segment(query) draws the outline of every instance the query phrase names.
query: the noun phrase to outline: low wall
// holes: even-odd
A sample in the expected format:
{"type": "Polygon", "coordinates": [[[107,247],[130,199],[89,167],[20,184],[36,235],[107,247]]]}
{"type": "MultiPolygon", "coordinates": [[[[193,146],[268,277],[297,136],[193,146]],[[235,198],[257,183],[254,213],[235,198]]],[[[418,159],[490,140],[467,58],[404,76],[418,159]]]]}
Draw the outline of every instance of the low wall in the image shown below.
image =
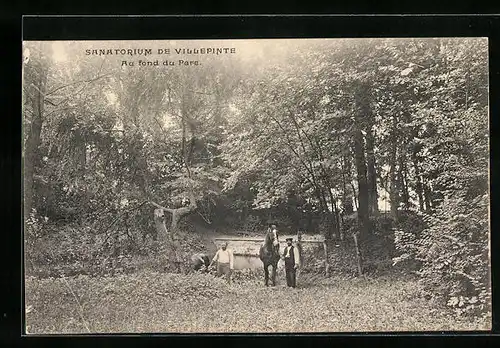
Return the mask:
{"type": "MultiPolygon", "coordinates": [[[[259,257],[259,250],[264,241],[264,237],[244,237],[222,236],[212,240],[218,249],[223,242],[228,242],[228,247],[233,251],[234,259],[234,269],[254,269],[264,267],[259,257]]],[[[326,257],[325,252],[326,245],[323,237],[318,235],[308,236],[303,235],[298,249],[303,251],[300,253],[303,269],[306,269],[322,267],[324,270],[326,257]]],[[[297,248],[297,236],[293,235],[285,235],[279,237],[280,245],[280,253],[283,252],[286,245],[285,239],[290,237],[294,239],[294,244],[297,248]]],[[[278,265],[279,269],[283,267],[283,260],[278,265]]]]}
{"type": "Polygon", "coordinates": [[[234,269],[238,270],[245,269],[255,269],[263,267],[263,265],[261,261],[258,256],[250,255],[251,256],[245,255],[237,254],[235,255],[234,256],[234,269]]]}
{"type": "MultiPolygon", "coordinates": [[[[332,275],[338,274],[343,275],[352,275],[358,273],[357,255],[354,243],[351,237],[343,241],[332,241],[328,242],[328,247],[323,237],[319,235],[303,235],[300,244],[301,269],[305,271],[320,272],[332,275]]],[[[259,257],[259,250],[264,241],[264,237],[245,237],[223,236],[212,240],[217,249],[220,247],[223,242],[227,242],[234,255],[234,265],[235,269],[255,269],[264,267],[259,257]]],[[[373,256],[371,251],[366,251],[363,260],[363,267],[375,267],[380,268],[380,260],[382,257],[373,256]],[[375,265],[373,258],[378,262],[375,265]]],[[[297,235],[280,235],[279,239],[280,243],[280,253],[282,253],[286,244],[285,239],[291,236],[294,240],[294,245],[297,246],[297,235]]],[[[383,261],[385,266],[386,263],[391,264],[391,257],[386,257],[383,261]]],[[[283,261],[278,262],[278,268],[283,268],[283,261]]]]}

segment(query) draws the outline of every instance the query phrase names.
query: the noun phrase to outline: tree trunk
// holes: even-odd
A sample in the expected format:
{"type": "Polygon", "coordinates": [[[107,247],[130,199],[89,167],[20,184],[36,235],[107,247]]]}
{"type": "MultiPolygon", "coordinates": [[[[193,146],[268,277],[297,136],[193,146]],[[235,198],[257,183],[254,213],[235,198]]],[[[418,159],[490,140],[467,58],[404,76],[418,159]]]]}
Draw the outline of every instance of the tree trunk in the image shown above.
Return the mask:
{"type": "Polygon", "coordinates": [[[400,187],[402,191],[403,195],[403,205],[405,210],[409,210],[409,194],[407,182],[407,172],[406,157],[404,152],[403,151],[400,155],[399,162],[400,173],[399,177],[400,183],[400,187]]]}
{"type": "Polygon", "coordinates": [[[366,143],[367,163],[367,178],[369,201],[369,211],[372,216],[378,213],[378,202],[377,181],[376,164],[375,160],[374,147],[374,137],[373,132],[370,125],[370,127],[367,127],[366,143]]]}
{"type": "Polygon", "coordinates": [[[425,181],[423,184],[424,195],[425,209],[426,212],[431,212],[432,208],[431,191],[427,183],[425,181]]]}
{"type": "Polygon", "coordinates": [[[312,231],[313,229],[313,215],[311,210],[310,209],[307,211],[306,220],[306,231],[312,231]]]}
{"type": "MultiPolygon", "coordinates": [[[[37,70],[38,79],[30,86],[33,91],[32,100],[33,115],[31,121],[30,130],[26,142],[24,154],[24,215],[26,220],[30,215],[33,207],[34,193],[34,182],[35,168],[39,160],[39,149],[41,142],[41,132],[43,124],[45,95],[48,71],[43,61],[38,62],[36,65],[34,60],[34,70],[37,70]]],[[[41,61],[44,58],[40,56],[41,61]]]]}
{"type": "MultiPolygon", "coordinates": [[[[329,215],[331,216],[331,225],[332,223],[331,229],[333,230],[336,241],[340,239],[340,229],[339,218],[339,214],[335,197],[333,195],[331,188],[328,188],[328,194],[332,207],[331,211],[329,211],[329,215]]],[[[328,179],[325,178],[327,182],[328,187],[332,186],[328,179]]]]}
{"type": "MultiPolygon", "coordinates": [[[[329,220],[328,216],[329,211],[328,210],[326,198],[324,192],[318,186],[316,189],[316,195],[318,199],[320,207],[319,209],[320,225],[320,229],[325,220],[325,212],[326,214],[326,219],[329,220]]],[[[330,233],[331,235],[330,225],[329,221],[326,222],[328,222],[326,231],[324,231],[324,237],[327,239],[331,239],[330,233]]]]}
{"type": "Polygon", "coordinates": [[[336,201],[333,201],[333,206],[334,210],[335,211],[331,212],[335,214],[335,236],[336,240],[340,240],[341,238],[340,234],[341,232],[340,216],[336,201]]]}
{"type": "MultiPolygon", "coordinates": [[[[165,223],[164,209],[160,208],[154,210],[154,215],[155,225],[157,232],[160,236],[161,240],[164,242],[166,249],[167,260],[174,263],[176,271],[182,273],[184,270],[181,254],[181,248],[179,243],[176,239],[175,233],[175,229],[167,230],[165,223]]],[[[175,212],[176,210],[172,214],[172,226],[176,226],[174,227],[177,228],[177,223],[179,219],[179,214],[175,212]]]]}
{"type": "Polygon", "coordinates": [[[329,277],[330,273],[330,268],[328,250],[328,245],[326,241],[324,241],[323,244],[324,255],[325,261],[325,276],[328,277],[329,277]]]}
{"type": "Polygon", "coordinates": [[[343,166],[342,171],[342,176],[343,192],[342,203],[343,209],[345,214],[350,215],[353,213],[353,194],[351,184],[352,183],[351,176],[351,164],[349,156],[344,156],[342,162],[343,166]]]}
{"type": "Polygon", "coordinates": [[[166,227],[165,222],[165,218],[163,209],[159,208],[154,210],[154,218],[155,226],[157,233],[160,237],[160,239],[164,241],[168,241],[170,238],[170,236],[166,227]]]}
{"type": "MultiPolygon", "coordinates": [[[[178,230],[180,221],[186,216],[193,212],[197,209],[197,204],[192,189],[188,189],[189,193],[189,204],[188,206],[175,209],[166,208],[154,202],[149,202],[160,209],[155,209],[155,224],[158,232],[165,236],[167,244],[167,254],[172,257],[173,261],[176,265],[177,271],[182,272],[184,271],[181,254],[181,247],[176,237],[178,230]],[[164,215],[165,211],[169,212],[172,216],[170,228],[170,232],[166,229],[164,215]]],[[[183,107],[182,112],[183,116],[182,127],[182,135],[181,154],[187,173],[188,178],[191,179],[191,172],[189,166],[190,149],[186,149],[186,122],[184,121],[185,111],[183,107]]],[[[147,185],[147,173],[144,173],[144,184],[147,185]]],[[[152,196],[146,185],[146,193],[148,197],[152,196]]]]}
{"type": "Polygon", "coordinates": [[[171,232],[173,233],[177,233],[178,231],[178,226],[180,221],[183,216],[187,214],[188,213],[181,215],[176,211],[178,210],[174,210],[172,214],[171,227],[171,232]]]}
{"type": "Polygon", "coordinates": [[[340,240],[343,241],[344,241],[345,237],[344,232],[345,221],[344,220],[343,214],[340,214],[340,240]]]}
{"type": "Polygon", "coordinates": [[[328,240],[331,240],[335,232],[336,218],[332,207],[332,210],[328,205],[328,197],[330,200],[332,205],[333,205],[333,196],[330,189],[326,189],[328,190],[328,195],[323,191],[322,191],[325,209],[325,212],[327,215],[328,224],[327,229],[327,236],[326,236],[328,240]]]}
{"type": "Polygon", "coordinates": [[[363,266],[362,255],[357,234],[354,234],[353,236],[357,259],[357,266],[358,274],[360,277],[363,273],[363,266]]]}
{"type": "Polygon", "coordinates": [[[356,168],[357,172],[358,188],[358,200],[359,204],[358,213],[358,219],[360,226],[360,232],[361,236],[366,236],[368,233],[368,221],[369,217],[368,202],[367,169],[366,167],[365,156],[363,146],[363,136],[360,129],[355,133],[354,142],[354,147],[356,168]]]}
{"type": "Polygon", "coordinates": [[[165,224],[165,220],[164,209],[159,208],[154,210],[154,216],[155,226],[157,233],[160,237],[164,244],[166,249],[165,252],[167,260],[166,264],[164,266],[164,270],[168,269],[168,265],[170,262],[174,263],[177,272],[182,272],[182,261],[179,254],[178,249],[175,243],[172,231],[168,231],[165,224]]]}
{"type": "Polygon", "coordinates": [[[354,154],[358,185],[358,202],[359,206],[358,211],[358,219],[360,227],[360,237],[363,238],[369,233],[369,198],[367,176],[367,170],[364,139],[362,131],[365,127],[366,121],[366,117],[369,116],[370,109],[369,100],[369,88],[367,84],[361,84],[356,88],[355,103],[355,124],[356,130],[354,131],[353,144],[354,154]]]}
{"type": "Polygon", "coordinates": [[[355,210],[359,210],[359,203],[357,198],[358,196],[358,194],[352,181],[351,181],[350,185],[353,193],[354,203],[354,207],[357,209],[355,210]]]}
{"type": "Polygon", "coordinates": [[[390,180],[389,178],[390,184],[389,195],[391,215],[394,220],[398,221],[399,192],[398,188],[397,167],[396,159],[397,157],[397,143],[395,138],[393,142],[390,155],[390,170],[389,174],[390,180]]]}
{"type": "Polygon", "coordinates": [[[418,197],[419,205],[419,210],[423,212],[424,210],[424,200],[423,193],[422,176],[421,178],[419,167],[417,155],[415,149],[412,153],[412,159],[414,168],[416,185],[415,184],[416,192],[418,197]]]}

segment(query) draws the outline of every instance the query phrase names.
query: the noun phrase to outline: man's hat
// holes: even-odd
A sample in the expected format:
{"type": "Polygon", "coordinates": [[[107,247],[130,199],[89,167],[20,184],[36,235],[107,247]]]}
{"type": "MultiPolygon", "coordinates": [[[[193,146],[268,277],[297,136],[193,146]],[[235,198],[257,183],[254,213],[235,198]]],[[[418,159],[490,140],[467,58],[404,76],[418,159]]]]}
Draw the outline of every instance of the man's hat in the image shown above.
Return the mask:
{"type": "Polygon", "coordinates": [[[291,241],[292,243],[293,239],[294,238],[288,238],[284,239],[287,241],[291,241]]]}

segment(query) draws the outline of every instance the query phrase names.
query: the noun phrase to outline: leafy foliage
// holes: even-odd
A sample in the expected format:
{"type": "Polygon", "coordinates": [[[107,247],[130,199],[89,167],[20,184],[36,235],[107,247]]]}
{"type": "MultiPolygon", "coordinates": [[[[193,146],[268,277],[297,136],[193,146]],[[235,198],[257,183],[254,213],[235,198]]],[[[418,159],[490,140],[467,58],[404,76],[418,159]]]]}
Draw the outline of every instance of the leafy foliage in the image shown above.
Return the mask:
{"type": "Polygon", "coordinates": [[[472,314],[485,313],[485,309],[491,305],[491,296],[489,262],[489,249],[484,247],[489,244],[489,227],[486,219],[477,218],[488,214],[488,196],[485,194],[469,201],[461,197],[445,200],[443,207],[435,216],[429,217],[429,228],[424,231],[417,249],[423,264],[420,274],[427,289],[445,298],[449,306],[453,308],[459,313],[472,314]]]}
{"type": "MultiPolygon", "coordinates": [[[[238,58],[211,58],[195,69],[145,69],[119,68],[110,58],[96,59],[81,54],[90,43],[26,43],[31,56],[24,60],[23,79],[26,216],[25,235],[27,271],[42,275],[89,273],[93,275],[132,272],[141,258],[155,270],[163,267],[171,252],[154,222],[152,201],[170,209],[183,209],[196,201],[196,209],[183,216],[176,238],[183,262],[188,262],[190,252],[205,250],[199,231],[214,229],[249,233],[261,231],[270,220],[278,222],[281,230],[293,233],[299,230],[324,234],[328,240],[348,242],[359,233],[366,268],[386,269],[388,260],[419,273],[425,289],[461,313],[484,313],[489,306],[488,203],[488,87],[487,42],[482,39],[380,39],[260,42],[240,44],[238,58]],[[378,211],[381,198],[391,206],[383,215],[378,211]],[[61,49],[70,59],[57,59],[61,49]]],[[[166,225],[177,221],[168,215],[166,225]]]]}

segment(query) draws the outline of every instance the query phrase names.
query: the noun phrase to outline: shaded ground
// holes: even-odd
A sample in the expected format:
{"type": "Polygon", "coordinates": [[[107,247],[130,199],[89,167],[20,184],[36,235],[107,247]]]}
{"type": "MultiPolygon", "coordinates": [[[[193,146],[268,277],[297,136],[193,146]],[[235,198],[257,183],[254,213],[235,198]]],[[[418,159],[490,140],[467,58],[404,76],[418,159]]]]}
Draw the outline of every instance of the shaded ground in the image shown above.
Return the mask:
{"type": "Polygon", "coordinates": [[[281,284],[276,287],[263,287],[261,278],[257,280],[244,273],[235,274],[236,282],[229,286],[223,281],[208,275],[197,274],[183,275],[144,272],[137,274],[103,278],[78,277],[40,280],[33,278],[26,279],[27,329],[29,333],[71,333],[162,332],[314,332],[461,330],[475,330],[488,329],[488,323],[457,317],[445,309],[433,306],[431,302],[417,296],[417,283],[412,280],[395,280],[386,278],[366,279],[311,278],[305,275],[301,278],[302,288],[292,289],[286,288],[281,284]]]}

